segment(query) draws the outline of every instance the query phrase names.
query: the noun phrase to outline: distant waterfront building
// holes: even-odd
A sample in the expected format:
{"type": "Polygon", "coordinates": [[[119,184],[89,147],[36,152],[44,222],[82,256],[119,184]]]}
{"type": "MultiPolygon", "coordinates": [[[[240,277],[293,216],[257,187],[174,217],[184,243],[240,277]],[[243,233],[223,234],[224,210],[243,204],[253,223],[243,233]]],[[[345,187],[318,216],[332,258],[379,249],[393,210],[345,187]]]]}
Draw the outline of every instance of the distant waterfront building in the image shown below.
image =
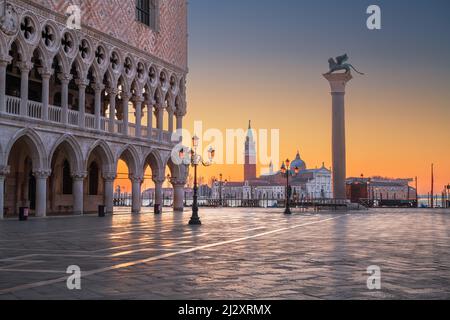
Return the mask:
{"type": "Polygon", "coordinates": [[[113,211],[114,184],[119,159],[125,160],[132,185],[133,212],[139,212],[141,204],[141,185],[144,178],[144,169],[150,166],[156,189],[156,202],[162,203],[162,188],[166,167],[170,167],[175,197],[175,210],[182,210],[182,190],[186,182],[184,169],[170,162],[170,152],[177,143],[170,140],[173,130],[181,129],[186,110],[187,41],[187,0],[121,1],[105,1],[89,0],[77,1],[15,0],[0,3],[0,161],[0,219],[4,216],[17,216],[20,207],[28,207],[33,215],[40,216],[51,214],[96,212],[99,205],[105,205],[108,213],[113,211]],[[82,20],[80,30],[68,28],[66,11],[71,4],[78,4],[82,20]]]}
{"type": "Polygon", "coordinates": [[[417,195],[415,188],[408,186],[414,179],[397,179],[380,177],[379,176],[367,178],[362,177],[358,178],[354,177],[346,179],[347,199],[348,199],[355,203],[359,202],[361,199],[376,200],[415,200],[417,195]]]}
{"type": "MultiPolygon", "coordinates": [[[[272,162],[269,167],[269,172],[262,174],[258,179],[256,176],[256,150],[251,127],[250,123],[246,139],[245,148],[246,161],[244,165],[244,181],[240,182],[228,182],[215,181],[212,186],[212,199],[242,199],[246,200],[263,199],[281,200],[285,198],[286,186],[286,180],[278,169],[276,172],[272,162]],[[254,163],[251,162],[252,158],[254,154],[254,163]]],[[[295,158],[291,163],[291,169],[293,170],[297,167],[299,170],[299,174],[291,179],[291,185],[293,192],[292,197],[298,199],[307,199],[332,198],[332,192],[331,171],[323,164],[321,168],[313,169],[307,169],[306,163],[302,159],[298,151],[295,158]]]]}

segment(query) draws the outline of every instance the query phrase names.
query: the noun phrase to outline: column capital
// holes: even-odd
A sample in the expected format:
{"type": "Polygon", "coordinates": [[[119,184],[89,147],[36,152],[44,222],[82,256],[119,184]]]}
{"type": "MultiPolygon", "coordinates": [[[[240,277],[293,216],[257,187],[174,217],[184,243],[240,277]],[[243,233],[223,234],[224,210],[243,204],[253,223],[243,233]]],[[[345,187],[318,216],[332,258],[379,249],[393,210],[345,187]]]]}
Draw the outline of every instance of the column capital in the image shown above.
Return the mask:
{"type": "Polygon", "coordinates": [[[87,177],[88,173],[83,171],[84,172],[72,172],[71,174],[71,178],[72,176],[73,180],[83,180],[87,177]]]}
{"type": "Polygon", "coordinates": [[[48,79],[54,74],[54,70],[51,68],[44,67],[40,67],[39,69],[38,67],[38,71],[42,78],[46,78],[48,79]]]}
{"type": "Polygon", "coordinates": [[[131,99],[132,102],[137,103],[143,103],[145,99],[144,98],[142,95],[133,95],[131,99]]]}
{"type": "Polygon", "coordinates": [[[163,184],[166,180],[165,178],[155,177],[153,177],[152,180],[155,184],[163,184]]]}
{"type": "Polygon", "coordinates": [[[130,173],[129,178],[134,184],[136,182],[142,184],[144,180],[144,178],[143,177],[138,175],[131,174],[130,173]]]}
{"type": "Polygon", "coordinates": [[[47,179],[51,174],[51,170],[47,169],[41,169],[33,171],[33,176],[37,179],[47,179]]]}
{"type": "Polygon", "coordinates": [[[127,100],[129,101],[132,96],[132,94],[128,91],[123,91],[122,90],[121,95],[122,100],[127,100]]]}
{"type": "Polygon", "coordinates": [[[4,56],[0,56],[0,66],[6,66],[12,62],[12,57],[8,55],[4,56]]]}
{"type": "Polygon", "coordinates": [[[175,114],[176,117],[182,117],[186,116],[187,113],[186,110],[183,110],[177,109],[174,114],[175,114]]]}
{"type": "Polygon", "coordinates": [[[64,73],[59,73],[57,76],[60,81],[64,84],[68,84],[73,78],[74,77],[70,74],[64,73]]]}
{"type": "Polygon", "coordinates": [[[80,88],[86,88],[88,85],[89,87],[90,81],[87,79],[76,79],[75,81],[76,85],[80,88]]]}
{"type": "Polygon", "coordinates": [[[107,91],[108,95],[112,95],[117,96],[119,92],[120,91],[116,88],[107,87],[106,89],[106,93],[107,91]]]}
{"type": "Polygon", "coordinates": [[[345,88],[347,83],[353,78],[351,74],[352,73],[327,73],[322,75],[329,81],[332,93],[345,93],[345,88]]]}
{"type": "Polygon", "coordinates": [[[100,83],[96,83],[93,85],[93,89],[96,91],[94,92],[100,92],[105,89],[105,85],[100,83]]]}
{"type": "Polygon", "coordinates": [[[170,180],[170,184],[171,183],[173,187],[183,187],[184,189],[185,184],[186,186],[187,181],[186,179],[180,178],[171,178],[170,180]]]}
{"type": "Polygon", "coordinates": [[[10,167],[8,166],[0,166],[0,177],[3,177],[9,174],[10,172],[10,167]]]}
{"type": "Polygon", "coordinates": [[[21,61],[17,63],[17,67],[19,68],[21,72],[28,72],[33,68],[34,64],[32,62],[26,61],[21,61]]]}
{"type": "Polygon", "coordinates": [[[115,174],[117,173],[111,172],[106,172],[108,173],[103,173],[103,177],[105,181],[107,181],[111,182],[115,180],[117,175],[115,174]]]}

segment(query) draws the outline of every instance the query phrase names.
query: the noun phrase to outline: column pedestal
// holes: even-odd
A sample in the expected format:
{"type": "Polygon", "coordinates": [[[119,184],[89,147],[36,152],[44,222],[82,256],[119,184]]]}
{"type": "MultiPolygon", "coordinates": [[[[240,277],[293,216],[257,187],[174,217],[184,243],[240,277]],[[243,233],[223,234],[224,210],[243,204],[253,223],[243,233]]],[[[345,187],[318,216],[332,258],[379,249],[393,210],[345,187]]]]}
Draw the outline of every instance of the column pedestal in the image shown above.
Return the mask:
{"type": "Polygon", "coordinates": [[[338,199],[346,199],[346,147],[345,124],[345,92],[346,84],[352,79],[352,75],[349,73],[336,73],[332,74],[325,74],[323,75],[329,82],[331,88],[332,102],[332,148],[333,182],[333,198],[338,199]]]}

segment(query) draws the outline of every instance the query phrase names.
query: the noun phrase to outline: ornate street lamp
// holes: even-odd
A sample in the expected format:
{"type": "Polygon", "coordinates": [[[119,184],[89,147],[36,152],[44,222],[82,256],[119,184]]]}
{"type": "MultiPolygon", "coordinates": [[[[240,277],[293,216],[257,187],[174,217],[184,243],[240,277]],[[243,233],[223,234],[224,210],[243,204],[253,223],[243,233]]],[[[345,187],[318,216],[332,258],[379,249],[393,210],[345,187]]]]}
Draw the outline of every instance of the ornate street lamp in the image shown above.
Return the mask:
{"type": "Polygon", "coordinates": [[[219,175],[220,179],[218,180],[213,181],[218,184],[219,188],[219,206],[223,207],[223,190],[226,185],[228,182],[227,180],[223,181],[223,175],[221,174],[219,175]]]}
{"type": "Polygon", "coordinates": [[[288,158],[282,165],[281,169],[281,173],[286,176],[286,204],[285,211],[284,213],[288,215],[291,214],[290,205],[290,199],[292,191],[291,187],[289,183],[289,177],[295,177],[299,172],[299,168],[295,167],[294,171],[290,169],[290,161],[288,158]]]}
{"type": "Polygon", "coordinates": [[[185,151],[183,147],[179,152],[179,156],[183,164],[187,166],[192,166],[194,169],[194,185],[193,189],[194,193],[193,195],[192,216],[189,222],[190,225],[201,225],[201,221],[198,215],[198,193],[197,172],[197,168],[200,164],[204,166],[211,166],[215,155],[215,151],[213,147],[210,147],[208,151],[208,161],[204,161],[201,155],[197,154],[197,150],[199,142],[199,138],[195,135],[192,139],[192,147],[190,150],[189,155],[185,155],[185,151]]]}

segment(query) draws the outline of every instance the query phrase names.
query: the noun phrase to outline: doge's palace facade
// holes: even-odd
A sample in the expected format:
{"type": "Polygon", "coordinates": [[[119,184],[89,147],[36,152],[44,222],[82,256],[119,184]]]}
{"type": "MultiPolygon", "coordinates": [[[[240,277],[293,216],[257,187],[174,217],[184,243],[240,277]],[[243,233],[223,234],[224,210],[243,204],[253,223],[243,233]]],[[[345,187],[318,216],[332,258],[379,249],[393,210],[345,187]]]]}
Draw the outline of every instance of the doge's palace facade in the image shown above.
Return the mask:
{"type": "Polygon", "coordinates": [[[113,188],[119,160],[125,161],[128,167],[133,196],[133,212],[139,212],[141,205],[141,186],[146,168],[150,166],[156,191],[156,204],[162,204],[162,185],[165,180],[165,168],[170,167],[172,184],[174,188],[174,210],[182,210],[186,171],[170,161],[171,150],[178,143],[171,139],[173,131],[181,129],[186,110],[187,39],[187,4],[185,0],[103,0],[66,1],[62,0],[9,0],[0,4],[0,218],[18,215],[19,207],[29,207],[36,216],[69,212],[79,214],[96,211],[99,205],[105,205],[108,213],[113,211],[113,188]],[[80,9],[81,29],[67,27],[67,8],[75,4],[80,9]]]}

